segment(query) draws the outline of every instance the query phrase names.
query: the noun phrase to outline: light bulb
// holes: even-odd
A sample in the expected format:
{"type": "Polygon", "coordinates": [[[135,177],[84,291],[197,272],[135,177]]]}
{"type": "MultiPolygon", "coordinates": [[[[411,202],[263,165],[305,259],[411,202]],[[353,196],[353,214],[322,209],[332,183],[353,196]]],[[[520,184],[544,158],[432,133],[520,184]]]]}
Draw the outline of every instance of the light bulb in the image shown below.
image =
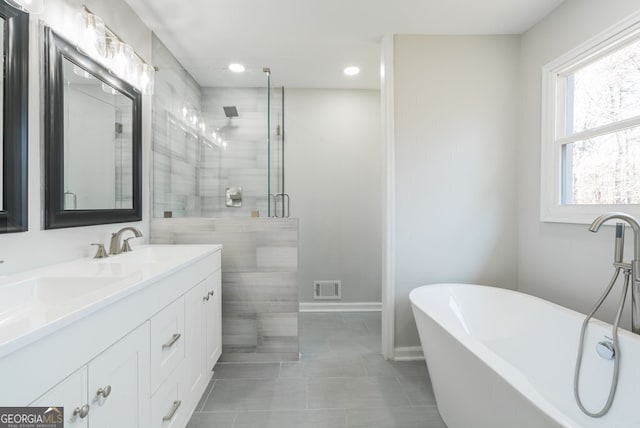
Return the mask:
{"type": "Polygon", "coordinates": [[[81,29],[80,46],[89,56],[102,58],[106,56],[106,31],[104,21],[99,17],[83,9],[78,15],[79,26],[81,29]]]}

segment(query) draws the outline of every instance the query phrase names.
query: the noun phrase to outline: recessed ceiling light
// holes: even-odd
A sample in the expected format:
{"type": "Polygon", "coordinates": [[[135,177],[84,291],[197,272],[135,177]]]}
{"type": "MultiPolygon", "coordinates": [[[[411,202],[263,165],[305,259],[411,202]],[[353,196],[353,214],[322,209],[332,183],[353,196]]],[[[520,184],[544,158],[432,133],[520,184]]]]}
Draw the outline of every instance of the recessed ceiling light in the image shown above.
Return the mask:
{"type": "Polygon", "coordinates": [[[360,71],[359,67],[355,66],[349,66],[344,69],[344,73],[349,76],[354,76],[358,74],[359,74],[360,71]]]}
{"type": "Polygon", "coordinates": [[[241,64],[235,63],[229,65],[229,70],[235,72],[239,73],[245,71],[245,67],[241,64]]]}

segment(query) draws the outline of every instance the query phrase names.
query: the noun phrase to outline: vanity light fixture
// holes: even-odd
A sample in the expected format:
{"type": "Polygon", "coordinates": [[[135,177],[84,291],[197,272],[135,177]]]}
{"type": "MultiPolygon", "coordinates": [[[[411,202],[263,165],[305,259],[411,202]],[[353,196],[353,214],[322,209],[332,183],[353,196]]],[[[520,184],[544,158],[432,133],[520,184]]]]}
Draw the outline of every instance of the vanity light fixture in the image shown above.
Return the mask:
{"type": "MultiPolygon", "coordinates": [[[[139,54],[106,25],[102,19],[91,11],[84,5],[78,19],[80,28],[79,37],[81,41],[78,47],[96,60],[102,63],[122,79],[127,81],[144,93],[151,94],[154,86],[155,68],[145,62],[139,54]]],[[[20,0],[34,2],[43,0],[20,0]]]]}
{"type": "Polygon", "coordinates": [[[140,69],[139,80],[140,86],[145,93],[153,94],[154,90],[154,85],[155,69],[151,65],[141,62],[140,65],[140,69]]]}
{"type": "Polygon", "coordinates": [[[77,15],[78,23],[81,30],[79,46],[84,51],[90,56],[102,58],[106,56],[106,33],[104,21],[99,16],[89,13],[85,10],[77,15]]]}
{"type": "Polygon", "coordinates": [[[229,70],[237,73],[240,73],[245,71],[245,67],[241,64],[237,63],[233,63],[228,66],[228,68],[229,70]]]}
{"type": "Polygon", "coordinates": [[[348,76],[354,76],[360,73],[360,68],[356,66],[349,66],[344,69],[344,74],[346,74],[348,76]]]}

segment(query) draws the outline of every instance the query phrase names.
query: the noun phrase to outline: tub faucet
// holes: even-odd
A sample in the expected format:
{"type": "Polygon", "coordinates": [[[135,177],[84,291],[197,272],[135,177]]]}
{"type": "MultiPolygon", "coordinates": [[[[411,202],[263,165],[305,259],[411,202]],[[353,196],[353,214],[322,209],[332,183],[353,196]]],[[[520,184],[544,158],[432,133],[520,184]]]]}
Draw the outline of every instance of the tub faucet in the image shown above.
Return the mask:
{"type": "Polygon", "coordinates": [[[121,237],[124,232],[129,231],[133,232],[135,237],[143,237],[142,233],[136,228],[132,227],[124,227],[117,232],[112,234],[110,245],[110,249],[109,254],[113,255],[120,254],[122,251],[121,241],[121,237]]]}
{"type": "MultiPolygon", "coordinates": [[[[629,224],[633,231],[634,235],[634,257],[630,264],[631,268],[632,300],[632,331],[637,334],[640,334],[640,225],[635,218],[625,213],[617,212],[612,212],[601,215],[595,219],[589,228],[590,232],[597,232],[601,225],[607,221],[614,219],[621,220],[629,224]]],[[[615,249],[617,254],[622,249],[618,250],[618,242],[615,249]]],[[[616,233],[617,239],[618,240],[618,233],[616,233]]],[[[619,257],[616,254],[616,259],[619,257]]],[[[614,261],[619,262],[619,259],[614,261]]]]}

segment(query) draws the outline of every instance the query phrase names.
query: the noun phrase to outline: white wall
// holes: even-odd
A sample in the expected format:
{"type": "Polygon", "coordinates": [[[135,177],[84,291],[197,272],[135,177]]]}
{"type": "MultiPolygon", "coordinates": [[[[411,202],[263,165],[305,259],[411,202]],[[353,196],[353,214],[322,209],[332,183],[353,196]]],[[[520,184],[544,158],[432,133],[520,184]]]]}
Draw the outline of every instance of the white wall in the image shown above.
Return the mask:
{"type": "Polygon", "coordinates": [[[395,36],[394,49],[396,218],[395,223],[396,262],[395,285],[396,292],[395,347],[416,346],[419,342],[408,298],[409,291],[418,286],[440,282],[468,282],[515,288],[517,276],[517,224],[516,169],[519,36],[395,36]]]}
{"type": "Polygon", "coordinates": [[[342,280],[342,302],[379,302],[381,298],[381,247],[382,167],[380,109],[380,92],[370,90],[341,90],[285,89],[285,189],[291,198],[291,216],[299,219],[299,250],[300,302],[313,302],[312,280],[342,280]]]}
{"type": "MultiPolygon", "coordinates": [[[[28,150],[29,232],[6,234],[0,235],[0,259],[6,262],[0,266],[0,275],[91,255],[95,250],[88,245],[93,242],[101,242],[107,244],[111,233],[126,224],[119,224],[52,230],[44,230],[42,224],[43,197],[41,181],[43,177],[41,153],[42,149],[43,133],[42,122],[44,113],[41,106],[42,85],[42,32],[37,21],[42,20],[56,30],[69,35],[68,29],[72,28],[76,14],[84,3],[94,12],[102,16],[108,26],[116,32],[148,61],[151,55],[151,33],[127,5],[121,0],[94,0],[81,1],[46,0],[44,13],[40,15],[32,15],[30,20],[29,67],[29,145],[28,150]]],[[[149,97],[144,97],[143,105],[143,221],[131,223],[142,231],[145,237],[136,242],[146,242],[149,228],[149,193],[150,121],[151,105],[149,97]]]]}
{"type": "MultiPolygon", "coordinates": [[[[567,0],[557,9],[522,36],[520,65],[521,121],[519,152],[519,257],[518,284],[521,291],[539,296],[570,308],[583,312],[589,311],[607,284],[612,272],[611,261],[613,257],[613,229],[604,227],[598,234],[589,233],[585,225],[543,223],[539,222],[540,202],[540,156],[541,70],[542,66],[584,42],[639,9],[640,5],[637,0],[567,0]]],[[[605,306],[604,319],[612,320],[619,290],[605,306]]],[[[627,232],[627,258],[631,253],[631,234],[627,232]]],[[[628,327],[630,319],[626,315],[623,320],[628,327]]]]}

